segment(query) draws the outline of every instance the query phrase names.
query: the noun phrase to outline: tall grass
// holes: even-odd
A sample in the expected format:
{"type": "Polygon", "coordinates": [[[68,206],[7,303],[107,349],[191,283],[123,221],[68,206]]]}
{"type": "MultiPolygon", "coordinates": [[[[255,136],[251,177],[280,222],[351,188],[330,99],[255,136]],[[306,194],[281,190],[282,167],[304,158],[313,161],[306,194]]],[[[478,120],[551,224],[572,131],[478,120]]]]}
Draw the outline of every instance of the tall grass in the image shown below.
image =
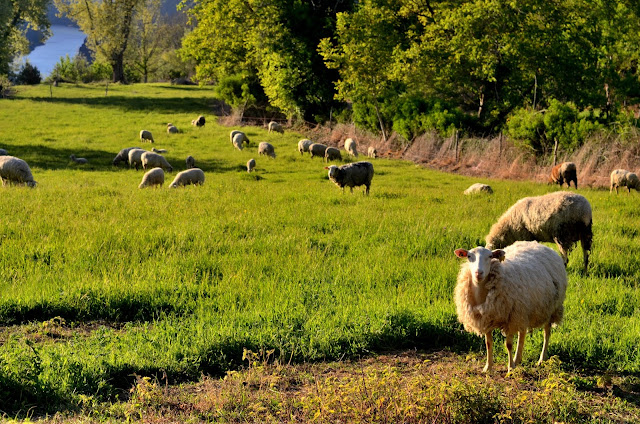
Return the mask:
{"type": "MultiPolygon", "coordinates": [[[[115,398],[135,380],[134,374],[155,375],[166,373],[171,381],[194,379],[205,373],[218,375],[241,365],[243,349],[276,349],[276,355],[289,362],[334,359],[399,348],[448,348],[458,351],[483,350],[482,340],[465,333],[456,321],[452,293],[459,264],[452,253],[455,248],[480,245],[495,219],[519,198],[553,191],[554,187],[525,182],[491,180],[494,196],[465,197],[461,192],[476,180],[421,168],[409,162],[376,159],[371,195],[343,193],[327,179],[324,164],[296,152],[301,133],[269,134],[264,128],[244,127],[252,145],[240,152],[231,147],[228,128],[217,126],[208,111],[215,103],[210,89],[156,85],[110,86],[106,97],[104,87],[62,85],[49,94],[49,87],[20,88],[17,99],[0,100],[0,147],[30,162],[38,188],[3,188],[0,211],[0,393],[10,411],[34,404],[44,411],[71,405],[82,395],[102,400],[115,398]],[[119,149],[141,144],[137,136],[142,128],[150,130],[176,171],[184,169],[184,157],[192,154],[207,176],[204,187],[137,189],[143,172],[110,165],[119,149]],[[256,155],[259,141],[271,141],[278,155],[277,160],[256,155]],[[202,128],[191,127],[190,120],[203,113],[209,122],[202,128]],[[89,159],[89,165],[76,165],[67,158],[72,153],[89,159]],[[243,165],[254,156],[258,172],[248,175],[243,165]],[[176,135],[165,134],[166,122],[173,122],[182,132],[176,135]]],[[[640,267],[637,196],[580,189],[594,209],[594,245],[590,275],[581,275],[581,249],[570,254],[565,321],[553,334],[550,351],[571,367],[639,373],[640,355],[636,342],[640,329],[640,267]]],[[[536,331],[525,349],[525,366],[533,362],[541,346],[541,335],[536,331]]]]}

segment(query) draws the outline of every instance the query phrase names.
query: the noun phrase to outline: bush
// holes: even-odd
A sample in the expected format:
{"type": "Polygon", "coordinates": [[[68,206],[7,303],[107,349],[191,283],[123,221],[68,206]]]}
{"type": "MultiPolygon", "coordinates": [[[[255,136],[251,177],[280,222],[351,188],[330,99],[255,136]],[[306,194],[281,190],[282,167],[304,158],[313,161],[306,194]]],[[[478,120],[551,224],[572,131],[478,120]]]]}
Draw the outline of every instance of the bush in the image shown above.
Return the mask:
{"type": "Polygon", "coordinates": [[[224,101],[235,109],[244,105],[253,105],[256,101],[256,97],[252,94],[251,85],[241,74],[237,74],[225,77],[220,80],[214,89],[216,97],[224,101]]]}
{"type": "Polygon", "coordinates": [[[5,98],[10,97],[13,91],[12,88],[13,86],[8,76],[4,75],[0,75],[0,98],[5,98]]]}
{"type": "Polygon", "coordinates": [[[393,130],[408,140],[410,140],[420,134],[431,131],[435,131],[444,136],[450,135],[456,128],[460,128],[462,121],[462,114],[454,108],[449,107],[438,100],[425,99],[418,96],[401,96],[392,108],[394,110],[393,119],[393,130]]]}
{"type": "Polygon", "coordinates": [[[46,80],[47,82],[60,81],[76,83],[83,82],[83,83],[96,82],[110,79],[112,71],[110,65],[103,63],[94,62],[90,64],[84,55],[78,54],[71,59],[68,55],[61,57],[55,66],[51,74],[46,80]]]}
{"type": "Polygon", "coordinates": [[[26,61],[22,66],[16,75],[15,80],[17,84],[22,85],[31,85],[40,84],[42,80],[39,70],[28,61],[26,61]]]}

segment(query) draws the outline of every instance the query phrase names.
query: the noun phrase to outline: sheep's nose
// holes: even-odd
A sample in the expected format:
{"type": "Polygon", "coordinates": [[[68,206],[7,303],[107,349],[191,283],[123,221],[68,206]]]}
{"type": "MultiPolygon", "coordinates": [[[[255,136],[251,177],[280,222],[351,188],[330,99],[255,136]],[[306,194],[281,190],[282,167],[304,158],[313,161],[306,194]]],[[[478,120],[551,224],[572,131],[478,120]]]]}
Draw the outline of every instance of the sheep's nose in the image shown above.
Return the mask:
{"type": "Polygon", "coordinates": [[[483,277],[484,273],[481,271],[477,271],[476,270],[475,275],[478,280],[481,280],[483,277]]]}

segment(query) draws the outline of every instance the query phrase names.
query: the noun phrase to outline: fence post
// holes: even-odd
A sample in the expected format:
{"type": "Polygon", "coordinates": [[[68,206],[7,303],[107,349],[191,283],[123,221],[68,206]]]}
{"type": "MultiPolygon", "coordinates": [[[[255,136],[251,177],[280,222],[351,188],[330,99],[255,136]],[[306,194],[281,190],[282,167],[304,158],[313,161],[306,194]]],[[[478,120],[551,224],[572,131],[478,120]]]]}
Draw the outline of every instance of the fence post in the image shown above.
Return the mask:
{"type": "Polygon", "coordinates": [[[455,139],[455,162],[458,163],[459,157],[458,149],[459,143],[459,135],[458,130],[456,130],[454,135],[455,139]]]}

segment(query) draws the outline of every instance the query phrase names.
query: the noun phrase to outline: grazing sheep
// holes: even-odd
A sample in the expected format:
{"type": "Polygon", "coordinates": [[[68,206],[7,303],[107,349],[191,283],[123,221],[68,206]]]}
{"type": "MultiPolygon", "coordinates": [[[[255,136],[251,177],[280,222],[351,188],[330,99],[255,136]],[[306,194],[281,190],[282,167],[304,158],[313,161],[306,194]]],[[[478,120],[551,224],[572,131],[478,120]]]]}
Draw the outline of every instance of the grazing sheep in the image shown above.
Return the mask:
{"type": "Polygon", "coordinates": [[[165,175],[163,169],[159,167],[155,167],[157,168],[153,168],[145,173],[139,186],[140,189],[147,187],[160,187],[164,184],[165,175]]]}
{"type": "Polygon", "coordinates": [[[72,154],[71,156],[70,154],[70,159],[74,162],[78,164],[87,164],[88,162],[89,161],[85,158],[79,158],[72,154]]]}
{"type": "Polygon", "coordinates": [[[158,167],[165,169],[169,172],[172,172],[173,168],[163,156],[157,153],[153,152],[144,152],[141,156],[141,160],[142,166],[145,170],[153,168],[158,167]]]}
{"type": "Polygon", "coordinates": [[[577,190],[577,174],[576,167],[575,163],[571,162],[564,162],[553,167],[549,179],[549,183],[557,183],[562,187],[564,182],[566,182],[568,187],[570,187],[570,182],[573,181],[577,190]]]}
{"type": "Polygon", "coordinates": [[[253,171],[255,169],[256,163],[255,159],[251,158],[247,163],[247,172],[249,173],[253,171]]]}
{"type": "Polygon", "coordinates": [[[466,195],[481,193],[493,194],[493,192],[492,188],[488,185],[480,183],[475,183],[465,190],[464,193],[466,195]]]}
{"type": "Polygon", "coordinates": [[[141,130],[140,133],[140,140],[143,142],[149,141],[150,143],[154,143],[154,140],[151,132],[146,130],[141,130]]]}
{"type": "Polygon", "coordinates": [[[185,159],[186,165],[186,169],[190,169],[195,168],[195,159],[191,156],[187,156],[186,161],[185,159]]]}
{"type": "Polygon", "coordinates": [[[25,184],[31,188],[35,187],[37,183],[34,179],[29,166],[24,160],[11,156],[0,156],[0,178],[2,181],[2,185],[13,184],[21,185],[25,184]]]}
{"type": "Polygon", "coordinates": [[[490,250],[481,246],[470,250],[460,249],[454,250],[457,257],[469,259],[461,265],[455,290],[455,300],[458,318],[466,330],[485,337],[487,352],[487,359],[484,372],[492,371],[493,364],[493,329],[500,329],[505,336],[505,343],[508,353],[508,372],[521,362],[527,329],[544,327],[544,341],[538,364],[547,359],[551,325],[561,323],[564,310],[563,306],[567,284],[566,270],[561,259],[554,250],[536,242],[519,241],[503,250],[490,250]],[[518,344],[514,359],[513,352],[513,336],[518,332],[518,344]]]}
{"type": "Polygon", "coordinates": [[[193,168],[178,173],[173,181],[169,187],[172,188],[176,188],[180,186],[192,185],[203,185],[205,180],[205,176],[203,171],[198,168],[193,168]]]}
{"type": "Polygon", "coordinates": [[[334,160],[342,160],[342,157],[339,149],[332,147],[327,147],[325,151],[325,155],[324,160],[326,162],[334,160]]]}
{"type": "Polygon", "coordinates": [[[7,150],[3,149],[0,149],[0,156],[4,156],[8,155],[8,154],[7,150]]]}
{"type": "Polygon", "coordinates": [[[349,155],[356,157],[358,157],[357,146],[356,141],[351,138],[347,138],[345,141],[344,146],[349,155]]]}
{"type": "Polygon", "coordinates": [[[302,156],[304,152],[309,152],[309,146],[314,143],[310,140],[306,139],[301,139],[298,143],[298,150],[302,156]]]}
{"type": "Polygon", "coordinates": [[[486,238],[487,248],[503,248],[519,240],[528,241],[553,242],[557,244],[566,267],[568,260],[568,254],[576,242],[580,241],[583,250],[584,272],[587,272],[589,256],[592,240],[592,211],[591,206],[587,199],[578,194],[562,191],[535,197],[527,197],[519,200],[506,211],[492,227],[486,238]]]}
{"type": "Polygon", "coordinates": [[[171,123],[168,123],[167,126],[167,133],[170,134],[176,134],[180,131],[171,123]]]}
{"type": "Polygon", "coordinates": [[[119,163],[124,162],[128,163],[129,161],[129,152],[133,149],[141,149],[137,147],[128,147],[130,148],[125,148],[120,151],[113,160],[112,163],[116,167],[119,163]]]}
{"type": "Polygon", "coordinates": [[[329,179],[344,191],[345,186],[351,188],[351,193],[353,193],[353,187],[364,185],[366,188],[364,193],[368,195],[374,172],[373,166],[370,162],[362,161],[344,165],[339,167],[334,165],[324,168],[328,170],[329,179]]]}
{"type": "Polygon", "coordinates": [[[250,141],[244,132],[237,130],[233,130],[235,131],[231,131],[230,135],[231,139],[231,143],[235,146],[236,141],[235,143],[234,138],[235,140],[237,136],[237,141],[240,145],[241,144],[246,141],[246,145],[249,146],[250,141]]]}
{"type": "Polygon", "coordinates": [[[165,149],[158,149],[154,147],[154,148],[151,149],[151,151],[157,153],[161,154],[163,153],[167,153],[167,150],[165,149]]]}
{"type": "Polygon", "coordinates": [[[232,143],[234,147],[241,151],[244,147],[243,141],[245,137],[244,133],[237,133],[239,134],[235,134],[233,138],[232,143]]]}
{"type": "Polygon", "coordinates": [[[372,146],[369,146],[368,149],[368,157],[375,158],[379,157],[378,156],[378,153],[376,148],[372,146]]]}
{"type": "Polygon", "coordinates": [[[268,131],[269,133],[273,131],[276,132],[280,132],[278,133],[284,134],[284,130],[283,126],[279,123],[274,121],[272,121],[268,123],[268,131]]]}
{"type": "Polygon", "coordinates": [[[233,145],[233,139],[236,134],[241,133],[242,133],[242,131],[236,130],[232,130],[230,133],[230,141],[233,145]]]}
{"type": "Polygon", "coordinates": [[[134,166],[137,171],[139,166],[140,166],[141,168],[142,164],[141,158],[142,154],[146,152],[145,150],[138,148],[132,148],[128,153],[128,160],[130,168],[134,166]]]}
{"type": "Polygon", "coordinates": [[[640,191],[640,180],[636,174],[623,169],[617,169],[611,172],[610,179],[610,194],[614,187],[618,195],[618,187],[627,187],[629,194],[632,188],[636,190],[636,191],[640,191]]]}
{"type": "Polygon", "coordinates": [[[322,144],[316,143],[314,143],[309,146],[309,151],[312,159],[315,155],[316,156],[323,158],[325,157],[325,153],[327,148],[327,146],[322,144]]]}
{"type": "Polygon", "coordinates": [[[205,125],[205,120],[204,116],[200,115],[195,119],[191,121],[191,124],[194,126],[201,127],[205,125]]]}
{"type": "Polygon", "coordinates": [[[273,157],[271,158],[276,158],[276,156],[274,148],[270,143],[266,142],[261,142],[259,145],[258,149],[258,153],[261,155],[267,155],[273,157]]]}

